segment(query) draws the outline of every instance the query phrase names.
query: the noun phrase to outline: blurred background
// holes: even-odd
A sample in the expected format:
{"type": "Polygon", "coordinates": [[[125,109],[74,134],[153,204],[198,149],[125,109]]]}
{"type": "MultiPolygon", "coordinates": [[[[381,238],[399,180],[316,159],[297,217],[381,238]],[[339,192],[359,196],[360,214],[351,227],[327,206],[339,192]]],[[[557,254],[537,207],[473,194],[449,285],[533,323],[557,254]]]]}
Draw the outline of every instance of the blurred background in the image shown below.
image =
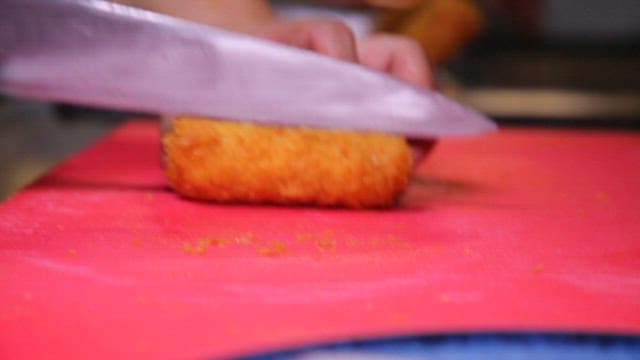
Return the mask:
{"type": "MultiPolygon", "coordinates": [[[[631,132],[640,129],[640,0],[375,0],[277,1],[273,3],[281,17],[332,16],[347,22],[359,37],[373,31],[386,31],[404,34],[417,40],[427,53],[436,70],[440,88],[449,95],[486,113],[502,124],[521,126],[564,126],[590,128],[621,128],[631,132]]],[[[133,114],[0,97],[0,199],[4,199],[36,178],[52,166],[103,135],[133,114]]]]}

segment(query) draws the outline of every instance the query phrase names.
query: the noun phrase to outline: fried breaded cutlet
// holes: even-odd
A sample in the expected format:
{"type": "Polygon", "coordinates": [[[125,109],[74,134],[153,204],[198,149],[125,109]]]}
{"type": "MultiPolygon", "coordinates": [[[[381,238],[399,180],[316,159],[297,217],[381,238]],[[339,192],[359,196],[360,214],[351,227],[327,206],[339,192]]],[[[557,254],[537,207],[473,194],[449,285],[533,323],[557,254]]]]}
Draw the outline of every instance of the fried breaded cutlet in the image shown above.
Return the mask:
{"type": "Polygon", "coordinates": [[[393,205],[406,188],[412,167],[412,154],[406,140],[400,136],[379,133],[254,124],[250,123],[187,117],[175,118],[170,128],[163,136],[162,142],[165,156],[166,175],[172,188],[181,195],[191,198],[224,202],[235,202],[339,206],[352,208],[385,207],[393,205]]]}

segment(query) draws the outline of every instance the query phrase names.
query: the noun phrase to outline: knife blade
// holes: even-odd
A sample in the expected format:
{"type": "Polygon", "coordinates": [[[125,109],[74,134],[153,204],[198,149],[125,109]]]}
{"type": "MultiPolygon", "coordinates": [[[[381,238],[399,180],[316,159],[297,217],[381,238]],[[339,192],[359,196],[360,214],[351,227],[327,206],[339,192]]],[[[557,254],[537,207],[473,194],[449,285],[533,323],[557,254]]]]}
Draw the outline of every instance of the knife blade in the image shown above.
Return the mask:
{"type": "Polygon", "coordinates": [[[0,25],[0,91],[14,95],[48,100],[164,114],[201,115],[275,124],[379,131],[400,134],[414,138],[477,134],[494,130],[495,124],[479,113],[463,106],[435,91],[416,87],[379,72],[307,51],[135,8],[99,0],[1,0],[4,18],[0,25]]]}

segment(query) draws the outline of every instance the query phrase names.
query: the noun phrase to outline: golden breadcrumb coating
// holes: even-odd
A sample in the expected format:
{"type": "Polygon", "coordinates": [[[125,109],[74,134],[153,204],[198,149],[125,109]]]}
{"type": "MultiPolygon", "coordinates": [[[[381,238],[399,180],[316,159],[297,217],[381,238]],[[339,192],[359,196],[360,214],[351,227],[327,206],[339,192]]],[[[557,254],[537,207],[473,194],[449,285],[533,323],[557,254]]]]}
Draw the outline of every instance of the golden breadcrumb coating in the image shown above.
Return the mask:
{"type": "Polygon", "coordinates": [[[186,197],[213,201],[289,204],[305,204],[359,208],[368,207],[384,207],[393,205],[407,185],[412,168],[412,153],[404,137],[379,133],[266,125],[210,119],[181,117],[174,119],[171,127],[163,136],[162,141],[165,155],[166,173],[171,187],[186,197]]]}

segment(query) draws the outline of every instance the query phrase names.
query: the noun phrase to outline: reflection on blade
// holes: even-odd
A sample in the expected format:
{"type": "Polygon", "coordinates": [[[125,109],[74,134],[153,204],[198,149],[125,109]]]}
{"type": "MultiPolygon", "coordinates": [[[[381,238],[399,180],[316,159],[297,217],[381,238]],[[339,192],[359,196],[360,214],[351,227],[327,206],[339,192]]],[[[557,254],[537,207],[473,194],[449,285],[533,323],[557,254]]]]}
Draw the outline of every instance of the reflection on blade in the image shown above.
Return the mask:
{"type": "Polygon", "coordinates": [[[60,1],[3,0],[4,19],[0,26],[0,44],[2,67],[0,71],[0,90],[16,95],[123,109],[171,114],[184,114],[212,116],[268,123],[384,131],[415,137],[430,137],[448,135],[469,135],[494,130],[496,126],[485,117],[450,100],[436,92],[412,86],[386,75],[352,64],[332,59],[307,51],[256,39],[239,34],[194,24],[157,14],[101,1],[64,0],[60,1]]]}

